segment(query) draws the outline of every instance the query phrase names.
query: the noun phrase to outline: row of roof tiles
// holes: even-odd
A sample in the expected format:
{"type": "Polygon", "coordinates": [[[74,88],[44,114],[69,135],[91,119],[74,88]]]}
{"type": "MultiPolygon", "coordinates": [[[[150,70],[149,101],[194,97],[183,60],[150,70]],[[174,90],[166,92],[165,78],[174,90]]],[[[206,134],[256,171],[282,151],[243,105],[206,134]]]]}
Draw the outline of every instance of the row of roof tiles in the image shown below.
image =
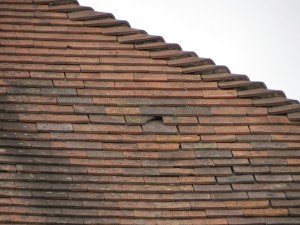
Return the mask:
{"type": "MultiPolygon", "coordinates": [[[[246,80],[244,82],[245,76],[229,76],[224,73],[223,77],[217,76],[212,78],[218,81],[221,88],[239,88],[246,89],[239,94],[239,96],[244,97],[262,97],[263,99],[271,95],[285,97],[283,93],[279,91],[272,91],[265,89],[265,85],[260,82],[248,82],[246,76],[246,80]]],[[[183,72],[190,72],[194,73],[195,71],[200,72],[204,70],[213,71],[218,68],[214,65],[211,66],[203,65],[203,63],[214,63],[208,59],[198,59],[193,52],[192,57],[190,53],[186,54],[184,52],[183,58],[168,60],[168,65],[174,66],[178,66],[183,67],[182,69],[183,72]],[[188,66],[187,68],[183,68],[186,66],[188,66]]],[[[270,110],[280,113],[292,112],[300,110],[297,104],[289,105],[289,104],[295,102],[290,100],[280,100],[280,98],[276,98],[273,100],[277,99],[279,105],[286,104],[274,110],[270,110]]],[[[138,34],[136,35],[122,36],[117,40],[121,43],[134,43],[135,45],[142,41],[142,42],[147,41],[142,37],[147,37],[147,34],[138,34]],[[125,37],[131,38],[127,40],[125,37]]],[[[174,50],[170,50],[170,54],[169,51],[164,51],[164,54],[154,55],[155,59],[157,57],[167,59],[171,57],[178,56],[180,51],[174,52],[174,50]]],[[[136,72],[144,70],[146,73],[149,69],[140,67],[136,69],[136,72]]],[[[103,67],[96,69],[102,71],[100,70],[108,71],[108,67],[103,67]]],[[[89,11],[85,11],[79,15],[87,15],[89,11]]],[[[293,118],[298,116],[297,112],[290,117],[293,118]]],[[[70,67],[68,68],[75,71],[75,67],[70,67]]],[[[107,30],[105,34],[111,35],[107,30]]],[[[124,71],[122,70],[113,70],[114,72],[119,71],[124,71]]],[[[85,68],[91,73],[91,69],[85,68]]],[[[115,30],[112,35],[116,35],[115,30]]],[[[155,71],[150,68],[150,72],[155,71]]],[[[15,67],[12,65],[13,68],[17,68],[17,64],[15,67]]],[[[90,40],[85,38],[84,38],[84,40],[90,40]]],[[[121,32],[120,35],[124,35],[121,32]]],[[[157,42],[159,44],[161,40],[157,42]]],[[[211,77],[206,79],[212,79],[211,77]]],[[[95,69],[93,67],[93,72],[95,69]]],[[[73,35],[70,37],[74,37],[73,35]]],[[[95,37],[96,38],[101,36],[95,37]]]]}

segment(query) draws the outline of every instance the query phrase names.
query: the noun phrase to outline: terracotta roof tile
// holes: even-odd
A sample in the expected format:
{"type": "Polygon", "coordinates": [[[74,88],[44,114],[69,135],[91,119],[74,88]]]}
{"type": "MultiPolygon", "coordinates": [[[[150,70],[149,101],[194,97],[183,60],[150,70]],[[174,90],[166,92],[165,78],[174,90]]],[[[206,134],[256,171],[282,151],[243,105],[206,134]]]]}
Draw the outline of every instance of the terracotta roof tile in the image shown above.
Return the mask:
{"type": "Polygon", "coordinates": [[[82,11],[71,12],[67,14],[69,19],[72,20],[78,20],[82,21],[89,20],[99,19],[110,18],[114,19],[114,16],[110,13],[106,13],[96,12],[92,10],[80,10],[82,11]]]}
{"type": "Polygon", "coordinates": [[[298,101],[287,99],[282,91],[268,89],[263,82],[252,82],[246,75],[232,74],[226,66],[215,65],[211,59],[199,58],[196,53],[182,50],[178,44],[166,43],[162,37],[150,35],[144,30],[130,28],[128,21],[116,20],[111,13],[95,12],[89,7],[83,7],[73,0],[3,0],[0,4],[1,15],[0,26],[0,182],[1,191],[0,224],[183,224],[187,225],[210,224],[226,225],[259,224],[299,224],[300,137],[298,101]]]}
{"type": "Polygon", "coordinates": [[[151,42],[147,43],[141,44],[135,46],[136,49],[141,50],[181,50],[181,48],[178,44],[174,43],[157,42],[151,42]]]}
{"type": "Polygon", "coordinates": [[[105,35],[114,35],[116,36],[129,35],[142,33],[146,33],[145,31],[137,29],[133,29],[129,27],[124,27],[120,26],[122,27],[109,27],[101,29],[102,30],[102,34],[105,35]]]}

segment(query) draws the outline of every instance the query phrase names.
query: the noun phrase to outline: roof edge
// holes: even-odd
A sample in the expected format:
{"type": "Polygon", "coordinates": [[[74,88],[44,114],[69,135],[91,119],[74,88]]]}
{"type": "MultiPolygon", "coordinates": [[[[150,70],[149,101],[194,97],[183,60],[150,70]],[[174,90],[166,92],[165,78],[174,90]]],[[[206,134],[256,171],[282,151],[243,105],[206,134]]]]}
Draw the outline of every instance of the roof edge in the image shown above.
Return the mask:
{"type": "Polygon", "coordinates": [[[266,107],[270,115],[287,115],[290,120],[294,122],[300,122],[300,106],[299,101],[287,98],[284,92],[280,90],[269,90],[263,82],[250,81],[248,77],[244,75],[240,75],[232,74],[228,67],[215,64],[212,59],[198,57],[196,53],[192,52],[183,51],[179,44],[173,43],[166,43],[162,36],[149,35],[146,31],[138,29],[131,28],[130,24],[126,21],[115,19],[112,13],[97,12],[90,7],[80,6],[77,0],[32,0],[33,4],[43,4],[48,5],[50,11],[61,12],[65,12],[70,20],[84,21],[84,25],[98,27],[102,28],[102,35],[111,36],[117,36],[117,41],[121,44],[133,44],[136,50],[149,51],[151,59],[162,59],[167,60],[169,66],[182,68],[183,73],[190,74],[200,75],[203,81],[216,81],[220,89],[237,90],[237,98],[249,98],[253,100],[253,106],[266,107]],[[112,20],[110,23],[105,22],[101,24],[101,20],[108,18],[112,20]],[[69,7],[71,2],[74,7],[69,7]]]}

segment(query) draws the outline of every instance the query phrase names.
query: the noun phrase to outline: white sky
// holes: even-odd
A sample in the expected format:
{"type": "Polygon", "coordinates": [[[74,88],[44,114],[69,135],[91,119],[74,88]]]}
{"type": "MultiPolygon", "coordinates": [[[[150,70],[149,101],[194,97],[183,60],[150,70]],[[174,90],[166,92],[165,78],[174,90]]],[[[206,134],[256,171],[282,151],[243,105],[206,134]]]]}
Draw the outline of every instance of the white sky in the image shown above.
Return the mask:
{"type": "Polygon", "coordinates": [[[143,29],[149,34],[163,36],[166,42],[180,44],[183,50],[194,51],[201,57],[207,57],[213,59],[217,65],[226,65],[232,73],[248,75],[251,81],[263,81],[271,89],[283,90],[288,98],[300,100],[300,53],[300,0],[79,0],[80,4],[93,7],[95,11],[109,12],[113,13],[117,19],[127,20],[133,28],[143,29]]]}

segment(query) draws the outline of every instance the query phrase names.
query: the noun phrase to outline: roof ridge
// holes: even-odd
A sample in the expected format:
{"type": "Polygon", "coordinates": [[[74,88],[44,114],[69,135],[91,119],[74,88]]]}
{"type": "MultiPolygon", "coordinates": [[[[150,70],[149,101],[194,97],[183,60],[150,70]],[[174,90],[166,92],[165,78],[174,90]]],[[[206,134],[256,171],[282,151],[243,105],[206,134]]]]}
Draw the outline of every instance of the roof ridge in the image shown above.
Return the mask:
{"type": "Polygon", "coordinates": [[[85,26],[101,27],[103,30],[102,34],[106,36],[116,36],[117,41],[121,44],[132,44],[136,50],[149,51],[150,57],[154,60],[166,60],[169,67],[181,67],[184,74],[199,74],[204,82],[213,80],[217,82],[220,89],[233,90],[237,90],[237,98],[249,98],[254,100],[254,106],[266,107],[269,115],[287,115],[291,121],[300,121],[300,103],[296,100],[287,99],[283,91],[279,90],[274,90],[268,89],[264,83],[259,81],[250,81],[248,77],[244,75],[240,75],[232,74],[227,66],[216,65],[211,58],[199,58],[196,53],[188,51],[183,51],[179,44],[173,43],[166,43],[163,37],[149,34],[143,30],[131,28],[130,24],[126,21],[118,20],[110,13],[98,12],[90,7],[80,6],[76,0],[32,0],[34,4],[47,4],[51,11],[60,12],[66,12],[70,20],[83,21],[85,26]],[[63,7],[71,2],[79,5],[78,7],[63,7]],[[108,23],[103,20],[108,18],[112,20],[108,23]]]}

